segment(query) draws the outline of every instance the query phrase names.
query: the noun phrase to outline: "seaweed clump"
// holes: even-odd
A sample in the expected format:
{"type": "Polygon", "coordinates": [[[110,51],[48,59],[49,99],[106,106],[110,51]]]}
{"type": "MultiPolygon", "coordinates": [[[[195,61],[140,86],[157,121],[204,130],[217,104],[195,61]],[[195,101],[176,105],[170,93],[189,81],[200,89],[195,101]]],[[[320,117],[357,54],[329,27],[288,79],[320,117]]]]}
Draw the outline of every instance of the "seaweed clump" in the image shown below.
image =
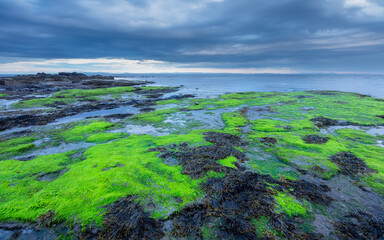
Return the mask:
{"type": "Polygon", "coordinates": [[[259,138],[260,142],[268,145],[273,145],[277,143],[277,142],[276,138],[270,137],[261,137],[263,138],[259,138]]]}
{"type": "MultiPolygon", "coordinates": [[[[253,223],[253,219],[259,219],[264,216],[268,216],[270,225],[283,237],[289,239],[318,239],[319,235],[305,233],[300,229],[298,220],[287,215],[278,213],[275,208],[276,204],[274,196],[277,190],[288,191],[293,188],[292,195],[297,189],[298,193],[297,196],[308,200],[315,203],[319,203],[327,205],[332,200],[323,194],[330,189],[323,187],[315,187],[318,186],[304,181],[296,182],[281,182],[272,178],[268,175],[261,175],[256,173],[248,172],[233,171],[228,173],[222,178],[209,178],[202,186],[206,194],[200,203],[186,208],[170,217],[173,221],[173,235],[180,237],[191,236],[195,239],[201,239],[201,226],[208,221],[213,221],[218,223],[217,232],[214,234],[220,239],[259,239],[260,236],[253,223]]],[[[271,235],[268,239],[275,239],[271,235]]]]}
{"type": "Polygon", "coordinates": [[[298,198],[303,198],[312,203],[316,204],[320,204],[328,206],[333,200],[332,198],[325,194],[325,193],[330,191],[331,190],[327,185],[323,184],[318,185],[304,180],[294,181],[290,180],[286,180],[286,182],[279,183],[282,184],[285,188],[286,189],[292,189],[291,194],[298,198]]]}
{"type": "Polygon", "coordinates": [[[353,176],[360,173],[366,173],[372,170],[368,168],[363,159],[357,157],[351,153],[349,152],[340,152],[330,157],[331,161],[335,162],[340,168],[340,172],[345,175],[353,176]]]}
{"type": "Polygon", "coordinates": [[[320,128],[322,127],[335,126],[339,124],[339,121],[337,120],[332,119],[321,116],[317,117],[310,119],[316,126],[320,128]]]}
{"type": "Polygon", "coordinates": [[[121,198],[109,206],[107,212],[104,216],[103,222],[104,228],[101,238],[104,239],[128,239],[132,240],[151,239],[161,239],[164,235],[161,222],[151,218],[149,213],[145,212],[143,208],[137,201],[137,197],[129,195],[124,198],[121,198]]]}
{"type": "Polygon", "coordinates": [[[200,184],[206,195],[200,202],[186,207],[180,211],[173,214],[168,218],[173,224],[172,235],[178,237],[191,237],[198,240],[202,238],[202,226],[210,221],[216,223],[215,234],[219,239],[256,239],[260,237],[253,223],[254,219],[258,219],[268,215],[270,225],[284,237],[290,239],[317,239],[317,235],[305,233],[300,229],[298,220],[276,211],[276,201],[274,197],[277,191],[288,192],[300,199],[304,199],[316,204],[328,205],[333,199],[324,193],[330,190],[326,185],[317,185],[303,180],[299,181],[280,181],[267,175],[244,171],[236,161],[235,163],[236,169],[218,164],[219,160],[232,156],[240,162],[248,160],[245,154],[234,147],[243,147],[247,144],[238,136],[226,133],[214,132],[207,132],[203,135],[205,140],[212,143],[212,145],[191,147],[186,143],[177,144],[150,149],[150,151],[157,151],[162,154],[158,155],[165,161],[170,158],[175,158],[182,167],[182,173],[186,174],[195,179],[205,177],[211,171],[226,174],[221,177],[210,177],[200,184]]]}
{"type": "Polygon", "coordinates": [[[184,237],[191,236],[195,239],[201,238],[201,233],[200,229],[207,214],[207,206],[203,204],[193,204],[195,205],[188,206],[184,208],[180,211],[171,215],[169,219],[173,219],[173,228],[172,235],[175,236],[184,237]]]}
{"type": "Polygon", "coordinates": [[[51,210],[47,212],[46,213],[39,216],[36,221],[38,225],[44,227],[48,227],[52,226],[54,217],[55,217],[55,211],[51,210]]]}
{"type": "MultiPolygon", "coordinates": [[[[206,132],[204,135],[204,139],[214,144],[207,146],[189,147],[187,143],[182,143],[179,145],[173,145],[166,147],[153,148],[148,151],[158,151],[162,153],[158,156],[164,159],[175,157],[183,168],[182,174],[186,174],[192,178],[197,179],[205,176],[209,171],[220,172],[218,173],[235,171],[228,167],[221,165],[216,161],[232,156],[241,162],[248,160],[244,153],[233,147],[242,147],[247,144],[239,137],[228,133],[210,132],[206,132]]],[[[235,165],[239,170],[242,167],[235,161],[235,165]]]]}
{"type": "Polygon", "coordinates": [[[353,240],[364,239],[384,239],[384,220],[373,216],[359,209],[355,212],[348,214],[345,218],[349,220],[347,220],[336,222],[334,225],[337,230],[337,234],[340,239],[349,239],[353,240]]]}
{"type": "Polygon", "coordinates": [[[329,138],[330,137],[324,137],[316,135],[307,135],[302,138],[304,142],[305,141],[308,144],[323,144],[328,142],[329,138]]]}

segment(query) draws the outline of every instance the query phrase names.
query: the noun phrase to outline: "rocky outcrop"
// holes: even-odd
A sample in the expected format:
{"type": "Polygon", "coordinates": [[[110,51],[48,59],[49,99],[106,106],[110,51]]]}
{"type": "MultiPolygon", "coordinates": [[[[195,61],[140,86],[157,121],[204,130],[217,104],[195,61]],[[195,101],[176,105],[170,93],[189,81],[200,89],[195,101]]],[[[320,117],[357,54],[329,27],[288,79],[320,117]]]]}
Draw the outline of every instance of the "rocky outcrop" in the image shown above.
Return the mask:
{"type": "Polygon", "coordinates": [[[38,73],[34,75],[19,75],[12,77],[0,77],[0,85],[5,86],[6,89],[13,90],[19,90],[24,88],[44,90],[46,88],[48,89],[53,86],[55,87],[72,88],[76,85],[76,88],[95,88],[104,87],[125,86],[129,86],[140,85],[150,83],[154,83],[147,81],[137,81],[115,80],[113,76],[92,75],[90,76],[80,73],[75,72],[71,73],[59,72],[61,73],[55,74],[38,73]]]}

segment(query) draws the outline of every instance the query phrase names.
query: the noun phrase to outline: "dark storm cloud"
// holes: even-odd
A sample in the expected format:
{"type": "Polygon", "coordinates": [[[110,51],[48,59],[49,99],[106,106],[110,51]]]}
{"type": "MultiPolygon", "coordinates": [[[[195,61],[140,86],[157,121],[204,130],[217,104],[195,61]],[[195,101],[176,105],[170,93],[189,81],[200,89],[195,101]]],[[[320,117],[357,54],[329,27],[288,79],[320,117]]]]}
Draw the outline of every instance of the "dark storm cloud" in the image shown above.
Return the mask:
{"type": "Polygon", "coordinates": [[[37,58],[90,58],[109,57],[133,59],[149,59],[190,64],[202,63],[201,66],[228,67],[288,67],[311,71],[331,70],[336,71],[384,71],[381,67],[384,57],[382,53],[384,46],[384,1],[374,0],[275,0],[239,0],[233,1],[221,0],[118,0],[104,1],[100,0],[64,1],[38,0],[1,0],[0,5],[0,57],[37,58]]]}

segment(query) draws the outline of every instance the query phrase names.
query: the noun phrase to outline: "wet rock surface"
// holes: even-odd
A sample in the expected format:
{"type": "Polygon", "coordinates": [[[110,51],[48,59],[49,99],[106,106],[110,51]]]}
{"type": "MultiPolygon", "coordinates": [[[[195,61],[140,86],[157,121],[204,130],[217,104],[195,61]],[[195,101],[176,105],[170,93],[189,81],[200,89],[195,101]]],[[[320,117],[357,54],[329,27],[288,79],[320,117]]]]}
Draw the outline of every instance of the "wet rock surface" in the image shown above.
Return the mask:
{"type": "Polygon", "coordinates": [[[104,229],[101,235],[101,239],[124,239],[141,240],[160,239],[164,234],[162,230],[162,225],[160,221],[157,221],[149,216],[149,213],[145,212],[142,206],[137,202],[137,198],[133,196],[129,196],[120,199],[109,206],[107,212],[104,217],[103,223],[104,229]]]}
{"type": "Polygon", "coordinates": [[[56,239],[60,236],[64,236],[69,230],[68,226],[64,224],[58,225],[54,225],[49,221],[50,217],[48,217],[44,224],[40,225],[36,222],[37,223],[32,223],[10,222],[0,223],[0,240],[31,240],[52,239],[56,239]],[[50,223],[49,227],[42,226],[46,223],[50,223]]]}
{"type": "MultiPolygon", "coordinates": [[[[328,204],[331,200],[326,196],[324,187],[318,187],[307,182],[294,182],[284,183],[276,180],[267,175],[260,175],[255,173],[247,172],[234,171],[226,174],[224,178],[209,178],[202,186],[206,194],[201,204],[196,204],[185,208],[178,213],[171,216],[173,223],[173,235],[179,237],[184,237],[188,236],[197,239],[201,239],[201,234],[200,227],[208,221],[212,221],[212,218],[219,223],[216,234],[218,239],[259,239],[260,237],[257,233],[255,227],[252,223],[252,219],[258,219],[264,216],[268,216],[270,224],[281,233],[284,238],[291,239],[320,239],[321,235],[317,234],[309,234],[302,231],[299,226],[299,220],[275,212],[275,201],[273,197],[275,192],[269,187],[274,184],[273,188],[277,190],[287,190],[292,187],[296,187],[294,191],[301,189],[295,196],[309,200],[319,204],[328,204]]],[[[265,239],[275,239],[271,235],[265,239]]]]}
{"type": "Polygon", "coordinates": [[[132,86],[144,84],[154,82],[142,81],[128,81],[114,80],[114,77],[110,76],[106,76],[98,75],[88,76],[84,74],[80,73],[66,73],[53,74],[39,73],[35,75],[20,75],[12,77],[0,77],[0,85],[4,85],[7,90],[26,92],[39,91],[39,92],[43,91],[47,92],[52,91],[58,91],[61,89],[79,88],[100,87],[127,86],[132,86]]]}
{"type": "Polygon", "coordinates": [[[218,163],[217,161],[233,155],[240,163],[248,160],[244,153],[234,148],[235,147],[245,146],[246,143],[237,136],[228,133],[206,132],[204,135],[205,140],[214,144],[207,146],[189,147],[187,143],[183,143],[179,145],[174,145],[151,149],[149,151],[158,151],[162,153],[158,156],[164,159],[170,158],[176,158],[183,168],[182,173],[190,176],[195,179],[205,176],[209,171],[224,172],[232,171],[233,170],[218,163]]]}
{"type": "Polygon", "coordinates": [[[384,239],[384,219],[375,217],[359,209],[356,211],[349,214],[345,216],[343,221],[339,221],[334,224],[337,231],[337,236],[341,239],[348,239],[355,240],[366,239],[379,240],[384,239]]]}
{"type": "Polygon", "coordinates": [[[37,125],[45,125],[49,123],[53,122],[57,119],[66,117],[76,115],[83,112],[88,112],[107,109],[112,109],[124,106],[129,106],[138,102],[136,101],[129,101],[127,102],[123,102],[109,103],[101,102],[76,106],[70,106],[57,110],[43,114],[38,114],[28,113],[19,115],[7,116],[0,117],[0,131],[17,127],[25,127],[37,125]]]}
{"type": "Polygon", "coordinates": [[[54,217],[55,216],[55,212],[51,210],[46,213],[39,216],[36,221],[39,226],[48,227],[52,226],[54,217]]]}
{"type": "MultiPolygon", "coordinates": [[[[0,116],[0,131],[2,131],[16,127],[25,127],[39,125],[45,125],[54,122],[58,119],[83,113],[101,110],[115,109],[120,107],[129,106],[134,106],[139,107],[140,110],[146,112],[155,110],[147,106],[152,106],[156,104],[152,101],[142,100],[132,100],[128,101],[105,102],[101,101],[88,104],[84,104],[77,106],[65,106],[56,110],[41,114],[37,114],[33,111],[28,111],[20,113],[16,112],[11,114],[7,114],[4,116],[0,116]]],[[[127,113],[123,114],[110,115],[110,117],[115,117],[120,118],[134,115],[131,113],[127,113]]]]}
{"type": "Polygon", "coordinates": [[[302,138],[303,140],[304,141],[309,144],[324,144],[328,142],[329,138],[330,137],[324,137],[316,135],[307,135],[302,138]]]}
{"type": "MultiPolygon", "coordinates": [[[[347,121],[338,120],[325,117],[321,116],[310,119],[318,128],[323,128],[333,126],[374,126],[376,125],[369,124],[365,124],[347,121]]],[[[382,125],[384,124],[379,124],[382,125]]]]}
{"type": "MultiPolygon", "coordinates": [[[[264,93],[240,93],[220,99],[191,99],[193,95],[169,95],[177,89],[149,87],[105,77],[61,73],[56,76],[42,74],[17,80],[13,86],[7,82],[10,95],[1,99],[8,107],[19,99],[25,100],[50,97],[53,92],[68,89],[95,89],[119,86],[137,86],[120,95],[107,94],[89,98],[74,94],[75,102],[65,101],[65,97],[59,95],[56,102],[39,105],[44,107],[12,110],[6,106],[0,114],[0,128],[6,132],[0,136],[0,150],[6,153],[0,162],[11,164],[2,173],[8,182],[0,183],[0,213],[9,214],[8,209],[18,213],[8,219],[28,219],[29,223],[8,222],[0,224],[0,239],[139,239],[383,239],[382,198],[373,185],[381,181],[364,182],[380,175],[381,148],[376,144],[383,140],[379,133],[365,133],[360,129],[370,129],[383,123],[377,100],[369,102],[377,109],[359,117],[356,112],[344,110],[354,107],[350,97],[369,97],[342,93],[347,97],[338,99],[338,92],[264,93]],[[329,103],[345,112],[324,114],[319,99],[329,99],[329,103]],[[72,192],[78,194],[73,202],[67,196],[72,192]],[[34,214],[38,210],[37,217],[23,216],[25,212],[34,214]],[[99,206],[87,204],[99,201],[104,203],[99,206]],[[63,209],[74,214],[67,218],[63,209]],[[12,128],[33,126],[30,130],[12,128]],[[70,152],[68,156],[50,154],[70,152]],[[336,132],[323,132],[329,127],[336,132]],[[308,103],[297,108],[297,103],[308,103]],[[90,207],[83,212],[82,205],[90,207]],[[106,111],[122,108],[122,111],[106,111]],[[353,211],[360,207],[365,211],[353,211]],[[176,100],[158,103],[162,100],[176,100]],[[26,194],[18,199],[20,193],[26,194]]],[[[7,81],[0,78],[0,85],[7,81]]]]}
{"type": "Polygon", "coordinates": [[[353,176],[357,174],[361,174],[370,172],[371,171],[365,163],[363,159],[357,157],[351,153],[349,152],[340,152],[330,157],[331,161],[335,162],[340,168],[340,172],[345,175],[348,175],[353,176]]]}
{"type": "Polygon", "coordinates": [[[277,143],[277,139],[272,137],[262,137],[264,138],[259,138],[260,142],[265,144],[272,145],[273,145],[277,143]]]}
{"type": "MultiPolygon", "coordinates": [[[[200,146],[192,148],[185,144],[166,146],[149,150],[161,152],[159,156],[165,159],[171,156],[177,159],[179,163],[183,168],[183,173],[195,178],[203,177],[208,171],[223,172],[227,174],[222,178],[209,178],[202,186],[206,195],[199,204],[195,204],[184,208],[170,217],[173,221],[173,235],[179,237],[189,237],[196,239],[202,239],[201,226],[213,218],[220,223],[216,233],[219,239],[258,239],[259,237],[252,222],[253,219],[257,219],[263,216],[268,216],[273,227],[282,233],[285,238],[294,239],[318,239],[320,235],[306,233],[301,230],[298,221],[275,212],[275,201],[273,197],[276,190],[289,192],[299,199],[304,199],[315,204],[328,205],[334,200],[325,194],[330,190],[328,186],[311,183],[304,180],[296,181],[287,180],[283,181],[276,180],[268,175],[262,175],[220,165],[216,162],[231,155],[236,156],[235,149],[231,146],[246,146],[247,143],[237,136],[232,134],[213,132],[205,132],[205,140],[214,144],[210,146],[200,146]]],[[[247,161],[240,151],[240,156],[235,157],[240,161],[247,161]]]]}
{"type": "Polygon", "coordinates": [[[328,118],[321,116],[319,117],[318,117],[310,119],[316,126],[320,128],[323,127],[331,126],[335,126],[340,124],[339,120],[336,120],[328,118]]]}

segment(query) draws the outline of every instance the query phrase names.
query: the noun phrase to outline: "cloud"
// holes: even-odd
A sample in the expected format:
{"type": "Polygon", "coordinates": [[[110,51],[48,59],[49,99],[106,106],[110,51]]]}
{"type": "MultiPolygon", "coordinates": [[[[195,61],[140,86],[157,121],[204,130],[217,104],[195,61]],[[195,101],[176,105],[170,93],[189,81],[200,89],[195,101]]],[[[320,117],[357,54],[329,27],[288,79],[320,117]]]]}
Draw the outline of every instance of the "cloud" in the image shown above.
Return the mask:
{"type": "Polygon", "coordinates": [[[344,0],[344,4],[346,8],[357,8],[358,10],[358,14],[362,17],[366,16],[375,17],[382,19],[384,19],[384,7],[374,2],[372,2],[368,0],[344,0]]]}
{"type": "Polygon", "coordinates": [[[248,0],[231,1],[227,0],[118,0],[104,1],[100,0],[66,1],[34,0],[1,0],[0,5],[0,55],[5,59],[20,58],[59,59],[152,59],[157,61],[178,64],[198,65],[198,69],[212,66],[216,68],[243,69],[255,68],[260,69],[282,68],[311,70],[321,68],[327,69],[336,68],[342,71],[355,66],[362,71],[374,69],[384,71],[379,63],[383,61],[379,52],[383,50],[384,22],[384,3],[380,0],[281,0],[277,1],[263,0],[256,1],[248,0]],[[350,58],[366,58],[365,64],[351,63],[350,58]]]}
{"type": "Polygon", "coordinates": [[[46,72],[50,73],[63,71],[70,72],[76,71],[81,72],[91,72],[128,73],[248,73],[294,73],[293,69],[285,68],[223,68],[197,67],[193,65],[188,65],[152,60],[134,60],[122,59],[100,58],[95,59],[63,59],[41,60],[23,60],[11,62],[0,63],[0,72],[5,73],[23,73],[46,72]]]}

